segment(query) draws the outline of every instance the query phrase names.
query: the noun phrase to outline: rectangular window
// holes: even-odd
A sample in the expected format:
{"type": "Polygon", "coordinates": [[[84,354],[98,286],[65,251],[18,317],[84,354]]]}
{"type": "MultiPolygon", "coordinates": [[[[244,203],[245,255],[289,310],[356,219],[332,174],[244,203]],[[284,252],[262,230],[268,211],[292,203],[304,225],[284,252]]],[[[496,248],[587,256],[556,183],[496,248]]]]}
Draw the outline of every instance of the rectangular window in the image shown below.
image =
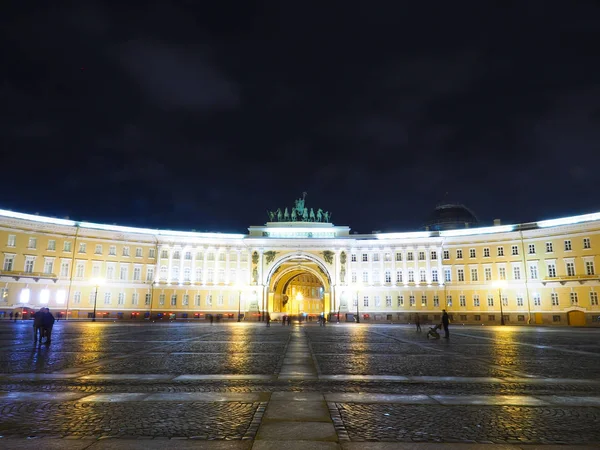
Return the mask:
{"type": "Polygon", "coordinates": [[[421,305],[422,307],[426,307],[427,305],[427,297],[426,295],[422,295],[421,300],[421,305]]]}
{"type": "Polygon", "coordinates": [[[587,261],[585,262],[586,268],[586,274],[589,275],[594,275],[595,273],[594,265],[593,261],[587,261]]]}
{"type": "Polygon", "coordinates": [[[381,301],[380,296],[376,295],[374,298],[375,306],[376,308],[380,308],[381,306],[381,301]]]}
{"type": "Polygon", "coordinates": [[[464,295],[459,295],[459,306],[462,307],[466,307],[466,296],[464,295]]]}
{"type": "Polygon", "coordinates": [[[137,306],[139,302],[139,294],[137,293],[133,293],[131,302],[133,306],[137,306]]]}
{"type": "Polygon", "coordinates": [[[413,270],[409,270],[408,273],[408,282],[410,283],[414,283],[414,272],[413,270]]]}
{"type": "Polygon", "coordinates": [[[437,253],[436,251],[432,251],[430,252],[431,260],[437,260],[437,253]]]}
{"type": "Polygon", "coordinates": [[[448,307],[451,307],[452,305],[452,297],[451,295],[447,295],[446,299],[446,303],[448,307]]]}
{"type": "Polygon", "coordinates": [[[438,276],[438,270],[436,269],[432,269],[432,282],[437,282],[439,281],[438,276]]]}
{"type": "Polygon", "coordinates": [[[160,294],[159,297],[159,306],[164,306],[166,298],[166,295],[164,294],[160,294]]]}
{"type": "Polygon", "coordinates": [[[79,253],[86,253],[87,249],[87,244],[85,243],[80,243],[79,246],[79,253]]]}
{"type": "Polygon", "coordinates": [[[182,302],[182,306],[188,306],[189,304],[189,294],[184,294],[183,297],[182,302]]]}
{"type": "Polygon", "coordinates": [[[97,262],[95,262],[93,263],[92,272],[92,277],[96,278],[100,277],[101,269],[101,263],[97,262]]]}
{"type": "Polygon", "coordinates": [[[413,253],[414,252],[407,252],[407,261],[412,261],[414,260],[413,253]]]}
{"type": "Polygon", "coordinates": [[[502,247],[497,247],[497,256],[504,256],[504,248],[502,247]]]}
{"type": "Polygon", "coordinates": [[[490,249],[488,248],[484,248],[483,251],[483,256],[486,257],[490,257],[490,249]]]}
{"type": "Polygon", "coordinates": [[[48,246],[47,250],[50,251],[55,251],[56,249],[56,241],[54,240],[49,240],[48,242],[48,246]]]}
{"type": "Polygon", "coordinates": [[[153,281],[154,277],[154,267],[147,267],[146,271],[147,269],[146,281],[153,281]]]}
{"type": "Polygon", "coordinates": [[[502,280],[506,280],[506,271],[505,267],[499,267],[498,270],[499,279],[502,280]]]}
{"type": "Polygon", "coordinates": [[[396,283],[402,283],[403,281],[403,277],[402,272],[401,270],[397,270],[396,273],[396,283]]]}
{"type": "Polygon", "coordinates": [[[66,252],[71,252],[72,244],[70,241],[65,241],[63,244],[63,251],[66,252]]]}
{"type": "Polygon", "coordinates": [[[62,261],[64,262],[61,262],[60,276],[63,277],[67,277],[69,276],[70,262],[66,261],[62,261]]]}
{"type": "MultiPolygon", "coordinates": [[[[15,247],[16,245],[16,235],[8,235],[7,246],[8,247],[15,247]]],[[[50,241],[49,242],[50,244],[50,241]]],[[[50,251],[50,248],[49,249],[50,251]]]]}
{"type": "Polygon", "coordinates": [[[150,248],[148,252],[148,257],[153,259],[154,257],[155,259],[155,250],[154,248],[150,248]]]}
{"type": "Polygon", "coordinates": [[[492,279],[492,270],[490,267],[486,267],[485,269],[484,267],[484,273],[485,281],[491,281],[492,279]]]}
{"type": "Polygon", "coordinates": [[[415,298],[415,296],[411,295],[409,297],[409,305],[412,307],[414,307],[416,303],[415,298]]]}
{"type": "Polygon", "coordinates": [[[83,278],[85,274],[85,263],[81,262],[78,262],[76,268],[76,277],[79,278],[83,278]]]}
{"type": "Polygon", "coordinates": [[[351,253],[351,262],[357,262],[357,255],[353,253],[352,255],[351,253]]]}
{"type": "Polygon", "coordinates": [[[559,298],[557,293],[556,292],[552,292],[551,295],[551,302],[552,306],[559,306],[559,298]]]}
{"type": "Polygon", "coordinates": [[[364,307],[368,307],[369,305],[369,296],[364,296],[363,299],[363,305],[364,307]]]}
{"type": "Polygon", "coordinates": [[[109,256],[116,256],[116,246],[112,245],[109,248],[109,256]]]}
{"type": "Polygon", "coordinates": [[[399,295],[398,297],[397,295],[397,306],[399,307],[403,307],[404,305],[404,297],[403,295],[399,295]]]}
{"type": "Polygon", "coordinates": [[[187,260],[191,260],[192,258],[192,253],[188,251],[188,252],[185,253],[185,259],[187,260]]]}
{"type": "Polygon", "coordinates": [[[73,298],[74,304],[80,304],[81,302],[81,292],[79,291],[75,291],[74,294],[73,298]]]}
{"type": "Polygon", "coordinates": [[[480,300],[479,295],[474,295],[473,298],[473,304],[475,307],[479,307],[480,305],[480,300]]]}
{"type": "Polygon", "coordinates": [[[469,250],[470,258],[476,258],[476,249],[471,249],[469,250]]]}
{"type": "Polygon", "coordinates": [[[385,299],[386,305],[386,307],[390,308],[392,305],[392,299],[391,295],[386,295],[385,299]]]}
{"type": "Polygon", "coordinates": [[[420,282],[424,283],[425,281],[426,283],[426,271],[423,269],[421,269],[420,272],[420,282]]]}
{"type": "Polygon", "coordinates": [[[168,250],[162,250],[161,253],[161,258],[166,259],[169,257],[168,250]]]}
{"type": "Polygon", "coordinates": [[[570,292],[570,297],[571,305],[578,305],[578,296],[576,292],[570,292]]]}
{"type": "Polygon", "coordinates": [[[554,263],[548,263],[547,266],[548,277],[552,278],[556,277],[556,267],[554,263]]]}
{"type": "Polygon", "coordinates": [[[489,307],[493,307],[494,305],[494,299],[493,295],[489,294],[488,293],[487,299],[487,303],[489,307]]]}
{"type": "Polygon", "coordinates": [[[373,261],[378,262],[379,260],[379,253],[374,253],[373,256],[373,261]]]}
{"type": "Polygon", "coordinates": [[[517,298],[516,296],[517,302],[517,306],[522,306],[524,305],[523,296],[522,294],[517,294],[517,298]]]}
{"type": "Polygon", "coordinates": [[[385,283],[391,283],[391,273],[390,271],[386,271],[385,274],[385,283]]]}
{"type": "Polygon", "coordinates": [[[535,280],[539,279],[538,278],[538,270],[536,265],[530,265],[530,279],[535,280]]]}
{"type": "Polygon", "coordinates": [[[533,296],[533,300],[534,306],[541,306],[541,297],[539,293],[534,293],[533,296]]]}
{"type": "Polygon", "coordinates": [[[478,281],[478,270],[475,268],[471,268],[471,281],[473,282],[478,281]]]}
{"type": "Polygon", "coordinates": [[[115,267],[112,265],[108,265],[106,269],[106,278],[109,280],[115,279],[114,278],[115,267]]]}
{"type": "Polygon", "coordinates": [[[152,294],[150,293],[146,293],[145,296],[145,305],[148,306],[151,304],[152,294]]]}
{"type": "Polygon", "coordinates": [[[368,262],[368,254],[364,253],[362,255],[362,261],[364,262],[368,262]]]}
{"type": "Polygon", "coordinates": [[[402,254],[401,252],[397,252],[396,255],[396,261],[402,261],[402,254]]]}
{"type": "Polygon", "coordinates": [[[110,292],[106,292],[104,296],[104,304],[106,305],[110,305],[111,303],[111,294],[110,292]]]}
{"type": "Polygon", "coordinates": [[[457,269],[457,277],[459,282],[464,282],[464,270],[462,269],[457,269]]]}
{"type": "Polygon", "coordinates": [[[546,242],[545,247],[546,245],[546,252],[548,253],[552,253],[553,251],[553,246],[552,242],[546,242]]]}
{"type": "Polygon", "coordinates": [[[598,306],[598,296],[597,292],[593,291],[591,292],[590,293],[590,305],[593,306],[598,306]]]}
{"type": "Polygon", "coordinates": [[[133,278],[134,281],[140,281],[141,279],[141,267],[134,267],[133,278]]]}
{"type": "Polygon", "coordinates": [[[368,283],[369,279],[369,278],[368,274],[369,275],[367,271],[364,271],[363,274],[363,283],[368,283]]]}
{"type": "Polygon", "coordinates": [[[386,262],[392,261],[391,260],[391,254],[389,253],[385,253],[384,257],[386,262]]]}
{"type": "Polygon", "coordinates": [[[463,258],[463,254],[461,249],[457,249],[459,250],[456,250],[456,257],[457,259],[461,259],[463,258]]]}
{"type": "Polygon", "coordinates": [[[534,254],[536,253],[535,244],[528,244],[528,253],[530,254],[534,254]]]}
{"type": "Polygon", "coordinates": [[[445,268],[444,271],[444,278],[445,282],[451,282],[451,269],[447,268],[445,268]]]}
{"type": "Polygon", "coordinates": [[[130,251],[129,247],[123,247],[122,252],[122,256],[125,257],[129,257],[130,255],[130,251]]]}
{"type": "Polygon", "coordinates": [[[53,273],[53,269],[54,261],[52,260],[46,260],[44,264],[44,273],[47,274],[51,274],[53,273]]]}
{"type": "Polygon", "coordinates": [[[136,249],[136,258],[141,258],[143,256],[143,252],[142,248],[138,247],[136,249]]]}
{"type": "Polygon", "coordinates": [[[518,246],[516,245],[512,245],[511,248],[511,252],[512,256],[516,256],[519,255],[518,246]]]}
{"type": "Polygon", "coordinates": [[[97,244],[95,247],[95,254],[97,255],[101,255],[102,253],[102,246],[101,244],[97,244]]]}
{"type": "Polygon", "coordinates": [[[514,280],[519,280],[521,279],[521,275],[520,268],[519,266],[514,266],[513,269],[513,276],[514,280]]]}
{"type": "Polygon", "coordinates": [[[439,308],[438,307],[440,306],[439,297],[438,295],[434,295],[433,300],[433,307],[439,308]]]}
{"type": "Polygon", "coordinates": [[[503,306],[508,306],[508,296],[507,298],[506,294],[502,294],[501,301],[503,306]]]}
{"type": "Polygon", "coordinates": [[[177,304],[177,294],[173,294],[172,296],[171,294],[170,306],[176,306],[177,304]]]}
{"type": "Polygon", "coordinates": [[[125,301],[125,293],[121,292],[118,295],[118,300],[117,304],[120,305],[124,305],[125,301]]]}
{"type": "Polygon", "coordinates": [[[24,271],[27,273],[33,273],[34,269],[34,259],[29,257],[28,256],[25,262],[25,266],[24,271]]]}
{"type": "Polygon", "coordinates": [[[194,299],[194,306],[200,306],[201,298],[200,294],[195,294],[194,299]]]}
{"type": "Polygon", "coordinates": [[[590,238],[584,238],[583,241],[583,248],[586,249],[590,249],[591,247],[591,243],[590,238]]]}
{"type": "Polygon", "coordinates": [[[352,283],[356,283],[357,281],[357,274],[354,270],[351,274],[351,279],[352,283]]]}
{"type": "Polygon", "coordinates": [[[28,241],[28,249],[36,249],[37,247],[37,238],[31,237],[30,237],[28,241]]]}
{"type": "Polygon", "coordinates": [[[425,259],[425,252],[421,251],[419,251],[419,259],[420,261],[424,261],[425,259]]]}
{"type": "Polygon", "coordinates": [[[575,276],[575,267],[573,262],[567,262],[566,265],[567,276],[575,276]]]}
{"type": "Polygon", "coordinates": [[[120,280],[127,280],[128,278],[128,267],[126,266],[121,266],[120,269],[120,280]]]}
{"type": "Polygon", "coordinates": [[[444,250],[443,253],[443,258],[444,260],[448,260],[450,259],[449,252],[448,250],[444,250]]]}
{"type": "Polygon", "coordinates": [[[554,315],[552,316],[553,318],[553,322],[560,322],[561,320],[561,316],[559,315],[554,315]]]}
{"type": "Polygon", "coordinates": [[[571,251],[572,249],[571,245],[571,241],[569,240],[565,240],[564,243],[564,250],[567,251],[571,251]]]}

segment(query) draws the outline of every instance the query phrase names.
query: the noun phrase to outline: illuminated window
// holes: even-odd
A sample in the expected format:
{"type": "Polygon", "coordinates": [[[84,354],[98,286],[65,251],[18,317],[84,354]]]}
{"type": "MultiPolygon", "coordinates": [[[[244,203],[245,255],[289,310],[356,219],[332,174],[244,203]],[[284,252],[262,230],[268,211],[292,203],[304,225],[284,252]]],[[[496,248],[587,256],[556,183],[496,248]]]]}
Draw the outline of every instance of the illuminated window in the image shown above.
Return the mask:
{"type": "Polygon", "coordinates": [[[62,290],[58,290],[56,294],[56,303],[60,305],[65,303],[66,297],[66,291],[61,289],[62,290]]]}
{"type": "Polygon", "coordinates": [[[473,298],[473,304],[475,307],[479,307],[480,305],[480,300],[479,295],[474,295],[473,298]]]}
{"type": "Polygon", "coordinates": [[[433,300],[433,305],[434,307],[438,307],[440,306],[439,297],[438,295],[434,295],[433,300]]]}
{"type": "Polygon", "coordinates": [[[504,256],[504,248],[502,247],[497,247],[497,256],[504,256]]]}
{"type": "Polygon", "coordinates": [[[102,246],[101,244],[97,244],[95,247],[95,254],[97,255],[101,255],[102,253],[102,246]]]}
{"type": "Polygon", "coordinates": [[[42,289],[40,293],[40,304],[46,304],[49,302],[50,294],[49,290],[47,289],[42,289]]]}
{"type": "Polygon", "coordinates": [[[30,289],[26,288],[24,289],[22,289],[20,293],[19,298],[20,303],[27,303],[29,302],[30,294],[30,289]]]}
{"type": "Polygon", "coordinates": [[[421,305],[422,307],[426,307],[427,305],[427,297],[426,295],[422,295],[421,300],[421,305]]]}
{"type": "Polygon", "coordinates": [[[559,298],[557,293],[556,292],[552,292],[551,295],[551,302],[552,306],[558,306],[559,304],[559,298]]]}
{"type": "Polygon", "coordinates": [[[452,305],[452,297],[453,296],[449,295],[446,297],[446,301],[447,307],[451,307],[452,305]]]}
{"type": "Polygon", "coordinates": [[[593,306],[598,306],[598,296],[597,292],[593,291],[591,292],[590,293],[590,305],[593,306]]]}
{"type": "Polygon", "coordinates": [[[548,277],[552,278],[556,277],[556,267],[554,263],[548,263],[547,266],[548,277]]]}
{"type": "Polygon", "coordinates": [[[48,242],[48,246],[47,250],[50,251],[55,251],[56,249],[56,241],[54,240],[49,240],[48,242]]]}
{"type": "Polygon", "coordinates": [[[392,261],[391,260],[391,254],[389,253],[385,253],[384,257],[386,262],[392,261]]]}
{"type": "Polygon", "coordinates": [[[14,259],[14,255],[5,255],[4,260],[3,270],[6,271],[12,271],[13,269],[14,259]]]}
{"type": "Polygon", "coordinates": [[[37,238],[31,237],[30,237],[28,241],[28,248],[31,249],[36,249],[37,247],[37,238]]]}
{"type": "Polygon", "coordinates": [[[136,249],[136,258],[141,258],[143,256],[143,252],[142,248],[138,247],[136,249]]]}
{"type": "Polygon", "coordinates": [[[595,273],[594,265],[593,261],[587,261],[585,262],[586,270],[586,274],[589,275],[594,275],[595,273]]]}
{"type": "Polygon", "coordinates": [[[176,306],[177,304],[177,294],[173,294],[171,297],[170,304],[170,306],[176,306]]]}
{"type": "Polygon", "coordinates": [[[34,265],[35,259],[32,257],[27,256],[26,258],[24,270],[27,273],[32,273],[34,270],[34,265]]]}
{"type": "Polygon", "coordinates": [[[79,246],[79,253],[86,253],[87,248],[87,244],[85,243],[80,243],[79,246]]]}
{"type": "Polygon", "coordinates": [[[570,292],[570,296],[571,304],[574,305],[578,305],[578,296],[576,292],[570,292]]]}
{"type": "Polygon", "coordinates": [[[8,235],[7,246],[8,247],[15,247],[16,245],[16,235],[8,235]]]}

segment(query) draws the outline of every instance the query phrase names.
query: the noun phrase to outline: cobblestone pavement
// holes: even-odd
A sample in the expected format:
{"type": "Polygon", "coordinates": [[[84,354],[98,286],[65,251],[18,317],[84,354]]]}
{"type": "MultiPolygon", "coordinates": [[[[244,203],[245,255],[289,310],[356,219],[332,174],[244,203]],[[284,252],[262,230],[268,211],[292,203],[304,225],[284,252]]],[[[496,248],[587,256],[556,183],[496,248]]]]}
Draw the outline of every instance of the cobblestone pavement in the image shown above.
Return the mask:
{"type": "Polygon", "coordinates": [[[33,344],[31,322],[0,322],[0,446],[27,438],[48,439],[55,436],[63,439],[98,438],[196,439],[208,441],[240,441],[256,439],[263,415],[275,393],[324,394],[339,442],[396,442],[600,445],[600,330],[590,329],[451,326],[451,339],[431,341],[411,327],[396,325],[331,324],[325,327],[308,324],[290,326],[239,323],[169,323],[57,322],[51,346],[33,344]],[[304,344],[289,349],[290,338],[295,333],[306,339],[306,359],[300,351],[304,344]],[[316,376],[302,376],[308,371],[293,371],[302,364],[314,364],[316,376]],[[350,396],[344,400],[326,399],[336,393],[350,396]]]}

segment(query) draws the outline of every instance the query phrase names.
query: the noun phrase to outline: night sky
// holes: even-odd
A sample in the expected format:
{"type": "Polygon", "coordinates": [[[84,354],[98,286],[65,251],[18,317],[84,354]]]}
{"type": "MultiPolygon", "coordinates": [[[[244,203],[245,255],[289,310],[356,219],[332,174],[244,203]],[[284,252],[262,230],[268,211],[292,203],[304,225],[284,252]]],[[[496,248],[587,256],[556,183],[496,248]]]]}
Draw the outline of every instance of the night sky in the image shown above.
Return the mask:
{"type": "Polygon", "coordinates": [[[332,211],[332,222],[360,232],[417,230],[440,201],[465,203],[486,226],[495,218],[514,223],[600,211],[598,166],[600,161],[600,6],[592,1],[426,1],[412,2],[304,1],[186,1],[124,2],[30,2],[9,0],[0,14],[0,149],[1,155],[0,208],[74,219],[156,228],[240,232],[267,221],[266,211],[289,206],[306,191],[306,206],[332,211]]]}

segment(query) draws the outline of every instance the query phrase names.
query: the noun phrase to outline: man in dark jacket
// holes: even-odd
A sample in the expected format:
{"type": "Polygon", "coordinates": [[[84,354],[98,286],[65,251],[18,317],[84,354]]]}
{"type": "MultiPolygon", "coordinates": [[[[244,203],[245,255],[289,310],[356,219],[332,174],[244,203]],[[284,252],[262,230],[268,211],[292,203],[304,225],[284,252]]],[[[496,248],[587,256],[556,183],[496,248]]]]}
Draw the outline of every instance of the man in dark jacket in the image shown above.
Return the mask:
{"type": "Polygon", "coordinates": [[[33,323],[34,339],[34,343],[37,342],[41,343],[43,335],[42,321],[45,313],[45,308],[42,307],[37,311],[33,315],[33,323]]]}
{"type": "Polygon", "coordinates": [[[42,318],[42,326],[44,335],[46,338],[45,344],[51,344],[51,336],[52,330],[55,320],[54,316],[50,313],[49,308],[45,308],[44,314],[42,318]]]}
{"type": "Polygon", "coordinates": [[[444,338],[448,339],[449,337],[449,316],[445,309],[443,310],[442,319],[442,325],[444,329],[445,334],[444,338]]]}

